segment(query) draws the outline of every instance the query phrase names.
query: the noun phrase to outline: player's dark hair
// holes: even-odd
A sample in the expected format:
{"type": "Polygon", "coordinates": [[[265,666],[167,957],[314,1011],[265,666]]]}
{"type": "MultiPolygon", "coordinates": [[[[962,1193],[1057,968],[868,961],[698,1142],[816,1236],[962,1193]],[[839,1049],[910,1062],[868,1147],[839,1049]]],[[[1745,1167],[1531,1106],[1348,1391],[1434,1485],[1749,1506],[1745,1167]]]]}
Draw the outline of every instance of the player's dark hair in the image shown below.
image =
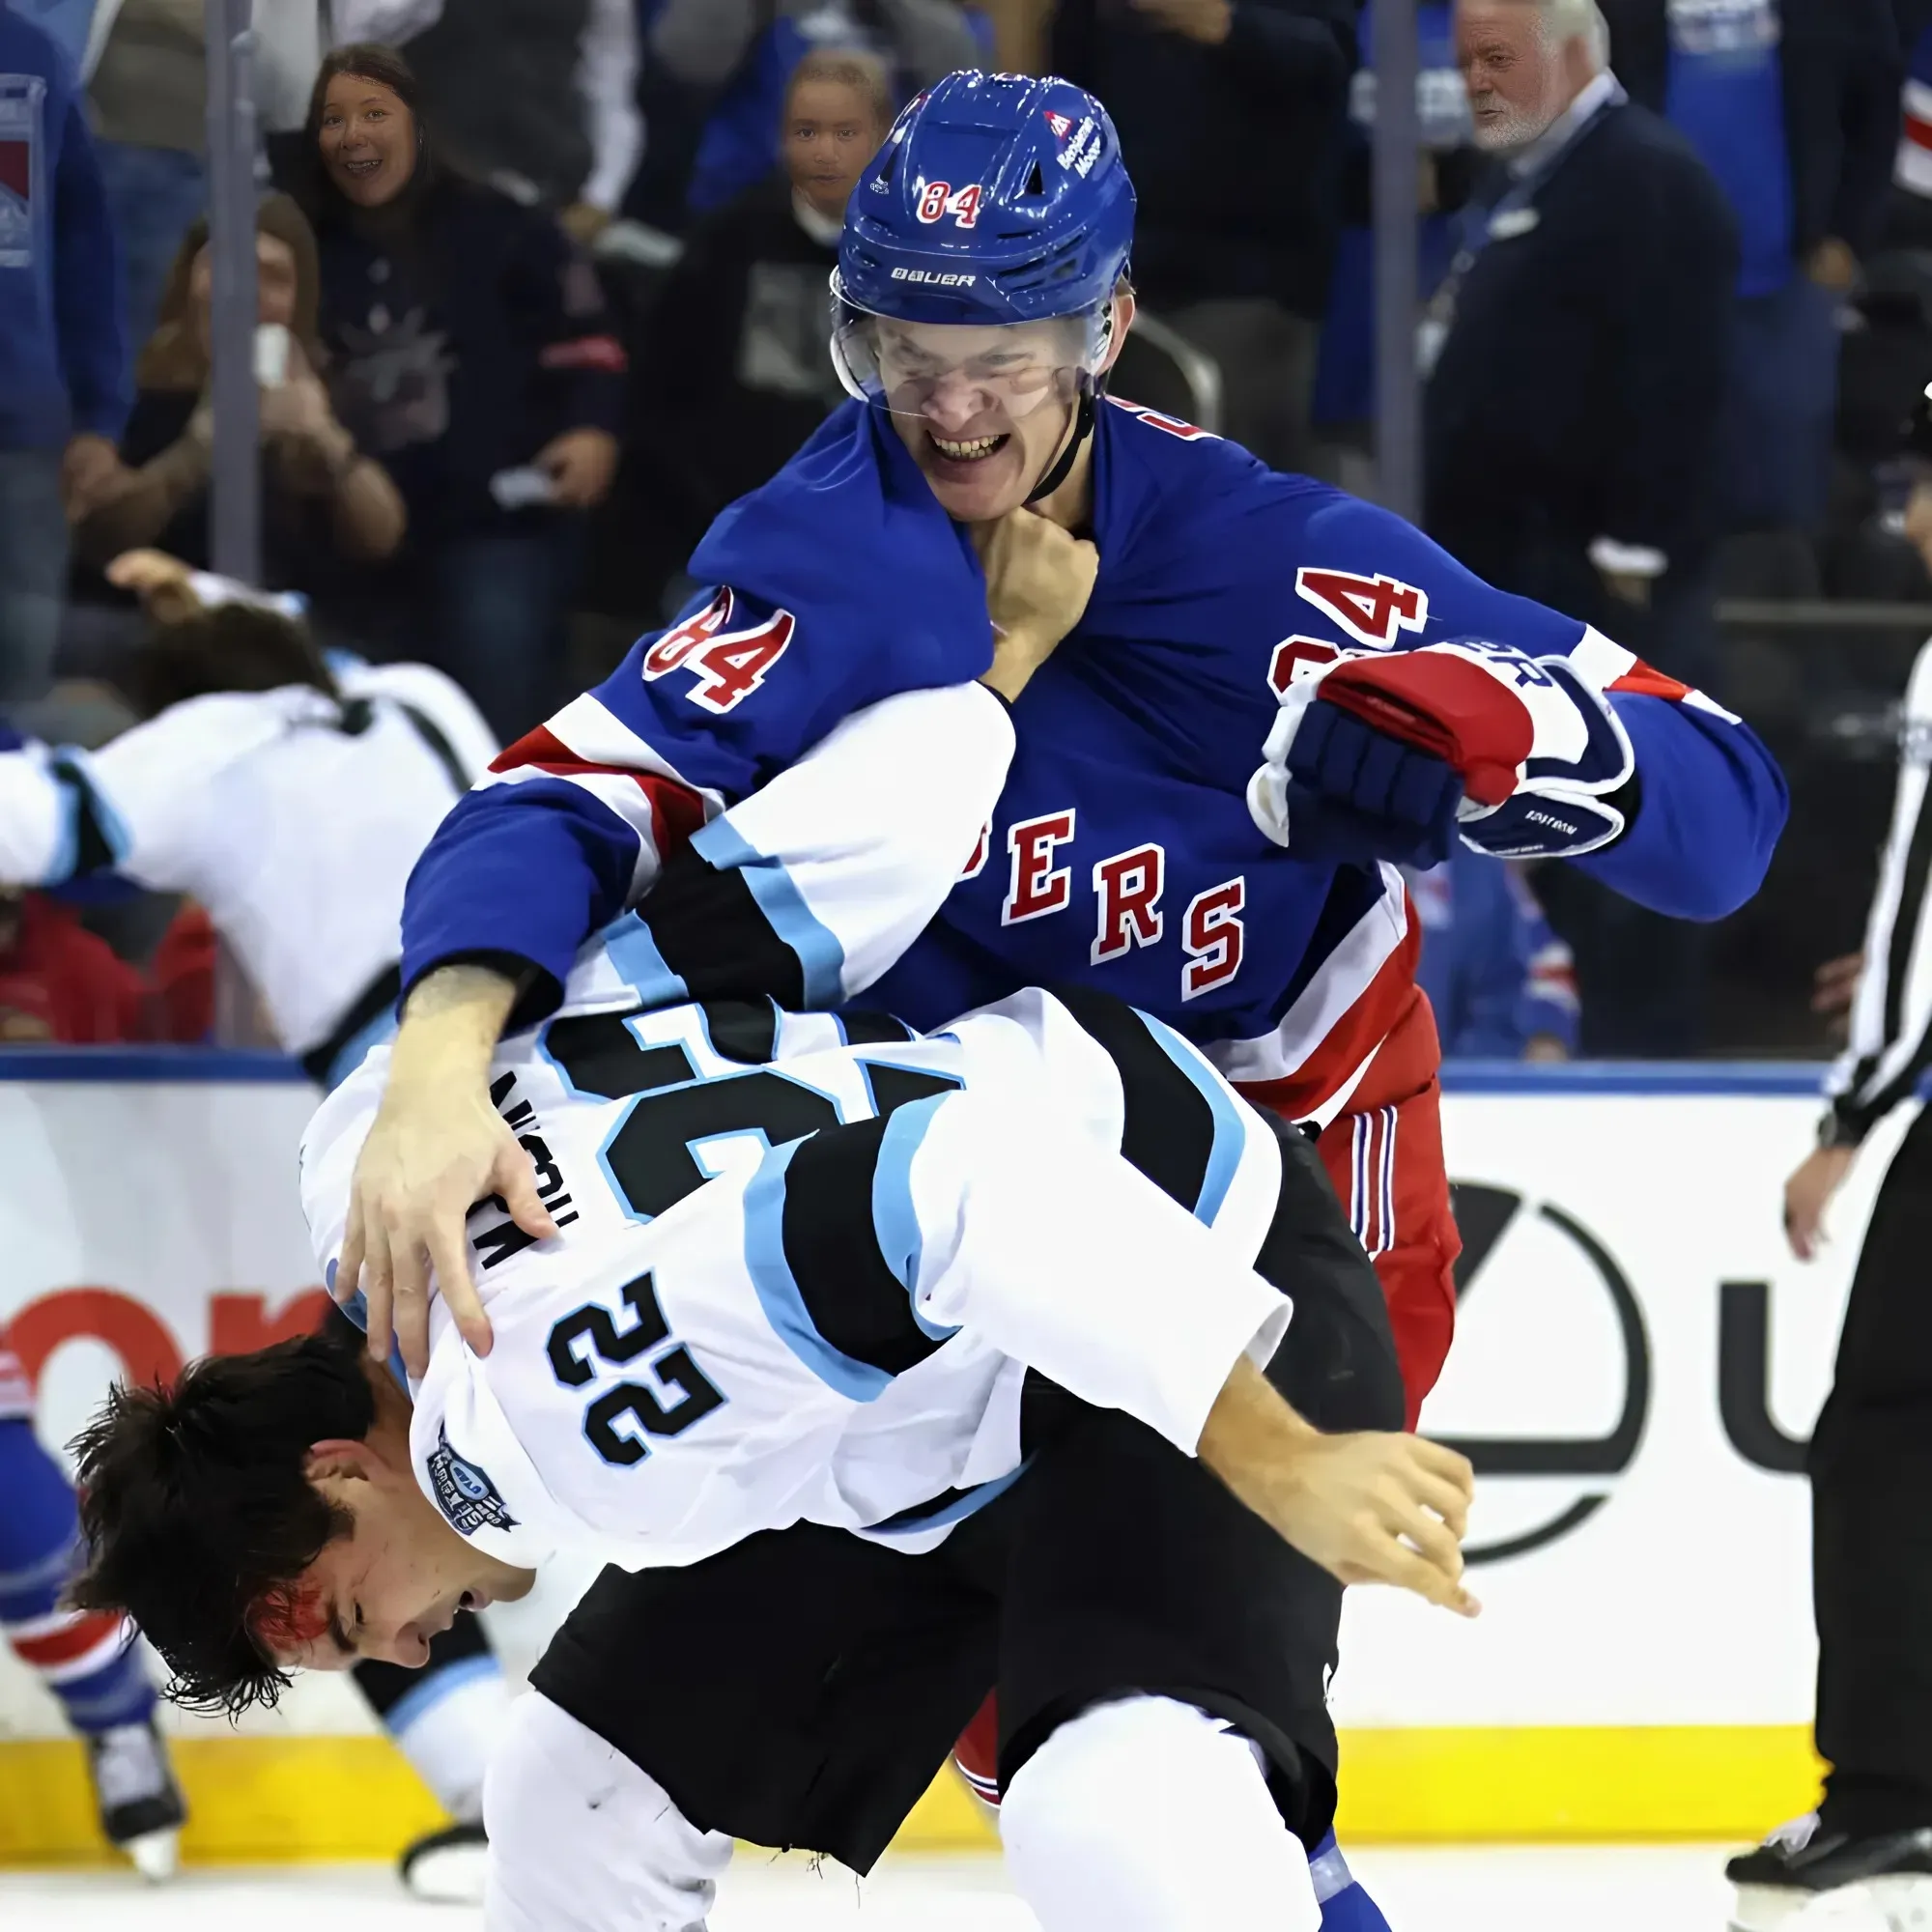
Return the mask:
{"type": "Polygon", "coordinates": [[[306,623],[263,606],[237,600],[169,621],[154,621],[142,647],[135,655],[123,680],[129,700],[144,719],[154,717],[173,704],[214,693],[260,692],[306,684],[334,697],[337,687],[306,623]]]}
{"type": "Polygon", "coordinates": [[[78,1608],[126,1612],[141,1628],[174,1674],[164,1694],[186,1707],[237,1715],[253,1704],[272,1706],[290,1680],[257,1632],[298,1623],[298,1581],[328,1543],[354,1528],[349,1513],[325,1499],[304,1474],[308,1450],[319,1439],[364,1439],[377,1413],[358,1341],[327,1331],[241,1355],[207,1357],[190,1364],[171,1387],[118,1387],[74,1445],[87,1568],[70,1593],[78,1608]]]}
{"type": "Polygon", "coordinates": [[[426,125],[421,84],[408,58],[396,48],[379,43],[354,43],[335,48],[324,57],[313,85],[302,134],[302,154],[297,197],[312,220],[322,226],[355,213],[330,182],[321,160],[320,139],[329,85],[342,74],[380,84],[395,95],[411,115],[415,136],[415,161],[410,180],[388,207],[414,213],[451,171],[447,159],[433,147],[426,125]]]}

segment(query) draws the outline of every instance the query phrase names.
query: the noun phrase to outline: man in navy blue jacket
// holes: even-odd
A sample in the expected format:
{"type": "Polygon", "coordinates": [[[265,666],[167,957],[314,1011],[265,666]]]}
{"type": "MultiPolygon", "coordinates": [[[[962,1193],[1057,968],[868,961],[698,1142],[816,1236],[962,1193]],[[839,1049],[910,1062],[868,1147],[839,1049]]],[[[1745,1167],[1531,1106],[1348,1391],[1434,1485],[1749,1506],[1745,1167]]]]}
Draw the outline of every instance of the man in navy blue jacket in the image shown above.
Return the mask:
{"type": "MultiPolygon", "coordinates": [[[[1425,520],[1431,536],[1489,582],[1554,607],[1630,643],[1670,675],[1700,682],[1710,674],[1716,522],[1712,509],[1739,258],[1736,219],[1718,182],[1678,130],[1627,98],[1606,64],[1602,21],[1590,0],[1458,0],[1458,53],[1471,99],[1475,142],[1496,165],[1463,215],[1462,254],[1432,307],[1423,346],[1440,351],[1425,395],[1425,520]]],[[[1697,1047],[1697,937],[1552,876],[1549,916],[1574,948],[1598,1052],[1669,1056],[1697,1047]]]]}
{"type": "Polygon", "coordinates": [[[1721,505],[1729,527],[1811,529],[1823,522],[1836,393],[1837,310],[1862,257],[1877,244],[1886,216],[1898,133],[1903,56],[1889,0],[1604,0],[1616,73],[1634,100],[1669,118],[1717,175],[1738,216],[1742,242],[1731,397],[1722,440],[1721,505]]]}
{"type": "Polygon", "coordinates": [[[35,696],[45,684],[55,646],[71,520],[85,514],[116,469],[115,448],[128,410],[128,351],[123,337],[114,237],[74,74],[49,35],[0,1],[0,708],[35,696]]]}

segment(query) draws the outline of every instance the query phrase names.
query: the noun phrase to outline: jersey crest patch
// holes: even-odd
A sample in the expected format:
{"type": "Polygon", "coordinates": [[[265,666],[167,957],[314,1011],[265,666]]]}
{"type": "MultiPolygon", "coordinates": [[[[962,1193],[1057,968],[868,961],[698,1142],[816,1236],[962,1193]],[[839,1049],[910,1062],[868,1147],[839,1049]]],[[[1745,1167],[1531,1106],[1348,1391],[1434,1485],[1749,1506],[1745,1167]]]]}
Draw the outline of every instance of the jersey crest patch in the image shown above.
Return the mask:
{"type": "Polygon", "coordinates": [[[448,1443],[446,1426],[440,1426],[438,1448],[430,1455],[427,1464],[438,1507],[460,1534],[469,1537],[485,1528],[508,1531],[518,1526],[495,1484],[480,1466],[461,1457],[448,1443]]]}

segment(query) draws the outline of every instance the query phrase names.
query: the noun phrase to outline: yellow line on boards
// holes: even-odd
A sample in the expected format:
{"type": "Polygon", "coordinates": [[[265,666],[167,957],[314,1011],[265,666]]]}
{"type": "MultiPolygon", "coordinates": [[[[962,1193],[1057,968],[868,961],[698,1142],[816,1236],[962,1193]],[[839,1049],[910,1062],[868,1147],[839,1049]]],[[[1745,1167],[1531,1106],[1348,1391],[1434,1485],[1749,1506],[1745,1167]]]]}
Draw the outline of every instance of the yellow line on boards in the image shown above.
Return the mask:
{"type": "MultiPolygon", "coordinates": [[[[1807,1730],[1793,1726],[1371,1730],[1344,1733],[1340,1833],[1345,1843],[1690,1839],[1748,1841],[1815,1802],[1818,1772],[1807,1730]]],[[[386,1859],[443,1821],[434,1801],[385,1737],[361,1735],[181,1739],[175,1742],[177,1763],[192,1810],[183,1855],[198,1863],[386,1859]]],[[[71,1863],[105,1860],[80,1746],[67,1741],[0,1741],[0,1863],[71,1863]]],[[[904,1850],[991,1848],[995,1836],[963,1785],[948,1771],[935,1782],[899,1835],[904,1850]]]]}

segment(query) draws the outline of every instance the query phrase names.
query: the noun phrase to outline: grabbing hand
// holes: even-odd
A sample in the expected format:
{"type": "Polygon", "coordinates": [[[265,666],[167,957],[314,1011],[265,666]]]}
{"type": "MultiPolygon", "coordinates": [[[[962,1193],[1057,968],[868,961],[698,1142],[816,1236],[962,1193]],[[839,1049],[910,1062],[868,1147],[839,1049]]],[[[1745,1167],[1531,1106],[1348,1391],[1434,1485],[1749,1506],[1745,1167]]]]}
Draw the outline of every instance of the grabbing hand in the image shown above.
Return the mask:
{"type": "Polygon", "coordinates": [[[484,1356],[492,1345],[491,1329],[467,1266],[466,1218],[474,1203],[498,1194],[518,1226],[542,1239],[557,1232],[538,1196],[533,1163],[483,1092],[399,1088],[393,1081],[359,1154],[352,1183],[345,1236],[331,1291],[338,1302],[349,1302],[359,1285],[367,1303],[366,1326],[372,1354],[386,1359],[392,1335],[412,1375],[423,1375],[429,1357],[430,1267],[435,1269],[435,1286],[473,1352],[484,1356]]]}
{"type": "Polygon", "coordinates": [[[338,1302],[351,1303],[359,1286],[368,1299],[366,1326],[372,1352],[386,1360],[393,1335],[412,1375],[424,1374],[428,1363],[429,1266],[463,1337],[479,1356],[490,1350],[492,1332],[467,1267],[466,1219],[473,1204],[497,1194],[520,1229],[541,1240],[558,1233],[538,1193],[532,1161],[489,1099],[490,1058],[518,995],[516,982],[483,966],[457,964],[437,969],[411,990],[391,1057],[387,1086],[352,1177],[344,1240],[330,1287],[338,1302]]]}
{"type": "Polygon", "coordinates": [[[1786,1236],[1795,1258],[1809,1262],[1823,1243],[1823,1218],[1828,1206],[1847,1177],[1856,1157],[1856,1150],[1848,1146],[1818,1147],[1800,1164],[1785,1183],[1783,1215],[1786,1236]]]}
{"type": "Polygon", "coordinates": [[[971,533],[986,578],[988,613],[995,631],[995,664],[980,679],[1010,700],[1016,699],[1035,671],[1081,620],[1096,582],[1099,561],[1096,547],[1034,510],[1022,507],[994,522],[974,526],[971,533]]]}
{"type": "Polygon", "coordinates": [[[560,507],[591,509],[607,496],[615,475],[619,454],[617,440],[605,430],[582,428],[562,433],[540,450],[533,460],[533,467],[546,472],[554,483],[553,502],[560,507]]]}

